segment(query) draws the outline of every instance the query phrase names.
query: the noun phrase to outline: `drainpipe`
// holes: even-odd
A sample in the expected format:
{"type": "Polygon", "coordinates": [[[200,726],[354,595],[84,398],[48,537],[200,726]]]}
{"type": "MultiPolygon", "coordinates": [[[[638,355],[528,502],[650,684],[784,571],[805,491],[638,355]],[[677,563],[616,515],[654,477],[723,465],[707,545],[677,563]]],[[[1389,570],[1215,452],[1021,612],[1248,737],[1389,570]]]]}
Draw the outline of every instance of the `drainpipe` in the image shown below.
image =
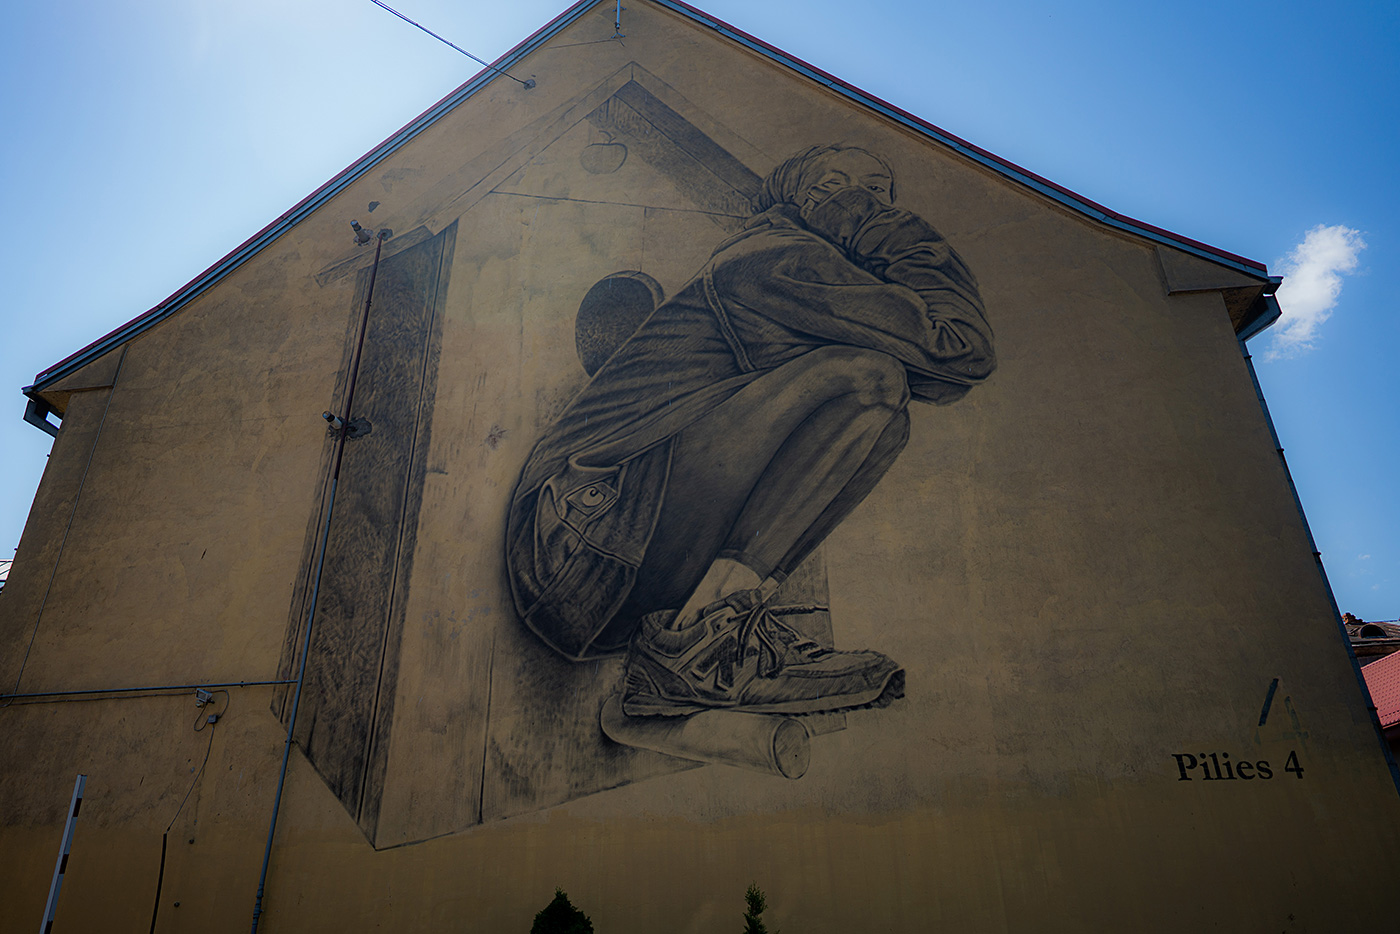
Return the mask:
{"type": "MultiPolygon", "coordinates": [[[[336,447],[325,519],[318,548],[317,566],[306,626],[301,647],[292,705],[287,731],[252,917],[251,934],[258,931],[272,849],[301,697],[332,518],[345,444],[350,432],[355,390],[383,242],[390,234],[386,229],[377,234],[375,254],[361,317],[355,350],[352,358],[344,402],[344,416],[336,416],[329,412],[323,413],[336,435],[336,447]]],[[[358,235],[363,237],[358,224],[351,222],[358,235]]]]}

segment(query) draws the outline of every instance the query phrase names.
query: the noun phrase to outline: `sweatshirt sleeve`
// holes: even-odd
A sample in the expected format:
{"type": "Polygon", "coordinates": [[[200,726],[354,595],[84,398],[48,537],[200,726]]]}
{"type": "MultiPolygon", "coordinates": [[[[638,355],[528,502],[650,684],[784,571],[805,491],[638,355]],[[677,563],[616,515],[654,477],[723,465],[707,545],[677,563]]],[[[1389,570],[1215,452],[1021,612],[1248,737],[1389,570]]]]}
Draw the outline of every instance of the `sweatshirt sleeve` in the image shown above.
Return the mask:
{"type": "Polygon", "coordinates": [[[754,312],[780,324],[830,341],[884,351],[907,365],[912,393],[933,402],[950,402],[990,375],[995,365],[992,337],[972,273],[935,230],[915,214],[882,205],[860,189],[848,189],[832,197],[808,222],[822,237],[800,229],[778,229],[751,239],[731,260],[717,265],[716,276],[724,275],[720,291],[754,312]]]}

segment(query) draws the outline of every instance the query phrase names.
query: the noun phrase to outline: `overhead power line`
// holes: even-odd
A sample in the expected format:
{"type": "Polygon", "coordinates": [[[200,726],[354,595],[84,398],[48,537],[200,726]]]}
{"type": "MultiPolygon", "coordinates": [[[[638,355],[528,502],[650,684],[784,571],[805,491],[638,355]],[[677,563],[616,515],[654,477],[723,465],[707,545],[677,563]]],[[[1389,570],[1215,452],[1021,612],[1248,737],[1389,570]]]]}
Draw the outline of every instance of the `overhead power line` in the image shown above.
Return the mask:
{"type": "Polygon", "coordinates": [[[418,23],[379,0],[371,0],[371,2],[440,41],[476,62],[519,83],[526,89],[531,89],[537,85],[533,78],[522,80],[492,65],[418,23]]]}

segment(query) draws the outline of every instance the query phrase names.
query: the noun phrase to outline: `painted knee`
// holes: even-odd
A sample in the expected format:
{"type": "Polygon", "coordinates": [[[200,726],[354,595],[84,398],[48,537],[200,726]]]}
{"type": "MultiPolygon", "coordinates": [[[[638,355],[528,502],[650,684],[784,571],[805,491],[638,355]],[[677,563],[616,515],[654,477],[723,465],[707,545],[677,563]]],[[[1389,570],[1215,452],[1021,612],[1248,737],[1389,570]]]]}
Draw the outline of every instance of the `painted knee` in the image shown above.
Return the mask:
{"type": "Polygon", "coordinates": [[[864,406],[886,408],[892,411],[901,411],[908,405],[910,398],[907,375],[904,365],[890,355],[878,351],[860,350],[850,362],[852,385],[857,398],[864,406]]]}
{"type": "Polygon", "coordinates": [[[879,409],[895,412],[907,407],[910,397],[906,372],[903,364],[887,353],[846,345],[829,345],[812,351],[774,372],[786,376],[785,388],[795,391],[808,401],[819,400],[824,403],[840,399],[867,409],[879,409]]]}

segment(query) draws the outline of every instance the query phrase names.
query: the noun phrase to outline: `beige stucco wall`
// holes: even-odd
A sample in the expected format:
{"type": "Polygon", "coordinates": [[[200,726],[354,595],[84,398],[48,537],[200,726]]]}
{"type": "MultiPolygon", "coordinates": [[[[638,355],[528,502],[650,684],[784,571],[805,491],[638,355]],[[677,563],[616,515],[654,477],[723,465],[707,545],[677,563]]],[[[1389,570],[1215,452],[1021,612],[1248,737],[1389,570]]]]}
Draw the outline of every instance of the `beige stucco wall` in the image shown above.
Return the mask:
{"type": "MultiPolygon", "coordinates": [[[[327,272],[368,255],[348,237],[348,220],[437,235],[455,223],[414,559],[404,587],[402,637],[377,830],[368,836],[301,754],[293,752],[269,882],[264,930],[524,930],[559,885],[603,932],[735,929],[750,880],[769,894],[771,925],[787,930],[1368,930],[1390,915],[1375,883],[1394,868],[1398,798],[1278,455],[1218,292],[1168,296],[1152,245],[1082,218],[657,6],[632,4],[625,45],[609,41],[612,6],[592,10],[518,66],[538,88],[498,80],[417,137],[176,315],[117,350],[101,376],[73,393],[0,607],[0,684],[23,691],[276,680],[329,450],[324,423],[358,310],[356,276],[327,272]],[[647,753],[619,788],[570,793],[589,745],[551,745],[556,734],[592,735],[591,707],[540,710],[539,671],[577,672],[544,654],[516,620],[501,564],[506,500],[534,440],[586,380],[573,349],[574,312],[589,286],[614,270],[643,270],[674,295],[731,229],[635,152],[615,174],[585,173],[577,153],[597,136],[584,117],[626,79],[637,80],[760,176],[803,146],[840,141],[883,153],[898,174],[899,204],[929,219],[975,271],[997,339],[998,372],[955,405],[913,407],[911,441],[886,478],[823,547],[837,645],[885,651],[908,671],[907,697],[885,709],[848,713],[844,729],[812,737],[810,770],[796,782],[721,765],[686,769],[647,753]],[[1271,762],[1272,780],[1181,782],[1173,753],[1271,762]],[[1278,686],[1266,725],[1258,719],[1274,678],[1278,686]]],[[[0,710],[0,929],[32,929],[40,915],[74,774],[90,776],[58,914],[58,930],[144,929],[152,911],[163,831],[171,820],[158,930],[234,931],[248,925],[284,735],[268,687],[233,689],[211,739],[187,695],[12,705],[0,710]]],[[[581,692],[604,692],[608,668],[581,692]]]]}

